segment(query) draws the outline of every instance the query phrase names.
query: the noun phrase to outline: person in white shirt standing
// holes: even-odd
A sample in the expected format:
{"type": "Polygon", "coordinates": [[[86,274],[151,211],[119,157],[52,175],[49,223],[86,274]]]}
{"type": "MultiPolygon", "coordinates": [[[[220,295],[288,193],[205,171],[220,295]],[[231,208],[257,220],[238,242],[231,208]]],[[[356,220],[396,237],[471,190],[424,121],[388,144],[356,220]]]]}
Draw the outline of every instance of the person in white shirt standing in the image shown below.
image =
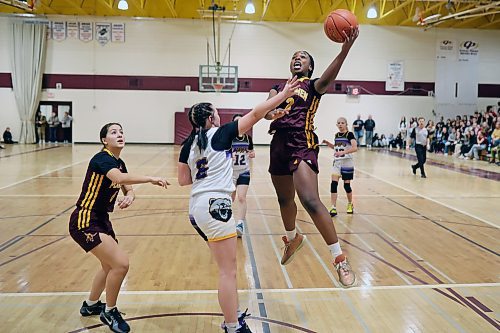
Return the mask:
{"type": "Polygon", "coordinates": [[[418,126],[413,129],[411,134],[411,138],[412,138],[415,144],[415,149],[417,157],[418,164],[412,165],[412,170],[413,174],[416,174],[416,170],[420,169],[422,178],[427,178],[424,168],[424,165],[426,161],[426,151],[428,143],[428,135],[429,137],[428,131],[425,127],[425,120],[422,116],[418,120],[418,126]]]}
{"type": "Polygon", "coordinates": [[[71,142],[71,123],[73,119],[72,116],[71,117],[67,111],[66,113],[65,111],[64,116],[61,121],[61,125],[63,130],[63,134],[64,142],[65,143],[71,142]]]}

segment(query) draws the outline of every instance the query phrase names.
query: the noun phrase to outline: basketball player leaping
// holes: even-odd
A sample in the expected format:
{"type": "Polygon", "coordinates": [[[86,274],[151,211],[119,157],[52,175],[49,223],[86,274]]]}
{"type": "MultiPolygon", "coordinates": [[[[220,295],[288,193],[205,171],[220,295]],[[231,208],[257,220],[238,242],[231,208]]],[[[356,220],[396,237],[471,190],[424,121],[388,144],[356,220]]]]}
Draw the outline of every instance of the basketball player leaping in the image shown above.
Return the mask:
{"type": "MultiPolygon", "coordinates": [[[[346,38],[341,50],[319,79],[310,79],[314,69],[314,61],[311,55],[305,51],[299,51],[294,54],[290,62],[290,72],[299,77],[300,85],[295,96],[286,99],[278,108],[267,115],[265,119],[274,119],[270,126],[270,132],[273,136],[270,152],[270,165],[269,170],[277,195],[286,234],[283,238],[285,245],[284,253],[281,261],[283,265],[290,263],[296,253],[303,245],[305,237],[296,231],[295,221],[297,213],[297,209],[294,199],[296,191],[302,204],[312,219],[328,246],[333,256],[333,263],[343,287],[349,287],[355,284],[355,275],[340,247],[336,231],[328,211],[320,200],[318,190],[318,139],[314,131],[314,117],[322,96],[336,77],[348,53],[359,33],[357,28],[351,30],[348,35],[344,33],[346,38]],[[275,119],[275,115],[279,115],[282,108],[289,113],[283,117],[275,119]]],[[[270,99],[283,89],[283,83],[272,88],[269,94],[270,99]]]]}

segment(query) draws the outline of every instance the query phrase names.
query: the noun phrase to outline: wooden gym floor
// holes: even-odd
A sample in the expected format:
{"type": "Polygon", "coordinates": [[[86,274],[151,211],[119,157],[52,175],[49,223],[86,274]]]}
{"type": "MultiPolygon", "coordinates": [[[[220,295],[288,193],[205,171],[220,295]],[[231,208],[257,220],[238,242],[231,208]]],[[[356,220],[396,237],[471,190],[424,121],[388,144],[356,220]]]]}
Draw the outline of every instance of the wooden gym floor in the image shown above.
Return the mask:
{"type": "MultiPolygon", "coordinates": [[[[308,243],[289,266],[280,266],[282,226],[276,197],[266,169],[268,164],[268,147],[257,147],[248,199],[247,232],[238,245],[238,276],[241,309],[248,307],[252,317],[247,321],[254,332],[497,332],[499,328],[500,293],[499,228],[500,168],[481,162],[463,161],[431,154],[427,168],[428,178],[411,175],[409,156],[396,151],[369,151],[362,149],[356,155],[356,173],[353,185],[355,215],[345,215],[345,193],[340,185],[339,216],[333,219],[343,245],[358,275],[358,286],[348,290],[339,288],[327,249],[308,215],[299,205],[298,230],[308,235],[308,243]]],[[[96,145],[54,146],[14,145],[0,151],[0,332],[108,332],[97,317],[81,318],[78,311],[87,294],[98,263],[94,257],[83,252],[67,234],[68,219],[78,195],[89,159],[100,147],[96,145]]],[[[189,189],[176,186],[177,146],[127,145],[122,156],[130,172],[155,175],[166,175],[172,184],[167,191],[148,185],[136,186],[137,200],[129,209],[114,212],[111,217],[121,245],[130,254],[130,271],[124,283],[118,305],[135,332],[221,332],[219,326],[222,320],[216,294],[216,267],[205,244],[191,227],[187,217],[189,189]]],[[[329,206],[330,150],[323,148],[320,157],[320,195],[325,204],[329,206]]]]}

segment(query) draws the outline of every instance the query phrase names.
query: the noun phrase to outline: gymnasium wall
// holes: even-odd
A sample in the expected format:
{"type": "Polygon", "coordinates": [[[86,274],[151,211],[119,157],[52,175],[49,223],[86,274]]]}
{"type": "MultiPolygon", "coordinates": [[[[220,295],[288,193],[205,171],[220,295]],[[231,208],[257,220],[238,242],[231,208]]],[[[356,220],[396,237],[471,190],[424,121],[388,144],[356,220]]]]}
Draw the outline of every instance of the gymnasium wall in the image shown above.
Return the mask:
{"type": "MultiPolygon", "coordinates": [[[[123,18],[114,21],[126,23],[126,43],[110,43],[102,47],[95,41],[85,43],[78,40],[48,41],[47,59],[45,73],[73,75],[110,75],[180,77],[197,77],[199,64],[206,64],[206,44],[211,38],[209,25],[198,20],[134,20],[123,18]]],[[[43,92],[42,100],[73,102],[73,136],[75,142],[97,142],[99,128],[107,121],[118,121],[123,123],[128,142],[157,143],[172,143],[174,138],[174,113],[200,101],[209,101],[221,108],[250,108],[266,98],[267,93],[257,90],[235,94],[221,94],[160,90],[140,90],[77,89],[68,89],[63,87],[60,91],[50,88],[43,92]]],[[[433,83],[435,79],[435,57],[436,41],[445,38],[476,40],[480,45],[479,83],[500,85],[500,31],[488,31],[437,29],[426,31],[414,28],[371,26],[362,26],[360,35],[339,75],[337,80],[360,81],[385,81],[388,62],[396,60],[404,60],[405,82],[433,83]]],[[[231,49],[231,64],[238,65],[240,78],[286,79],[289,75],[289,60],[295,50],[306,49],[314,56],[316,64],[315,75],[320,75],[340,49],[340,45],[329,42],[324,35],[321,24],[277,23],[242,23],[235,26],[231,49]]],[[[365,91],[358,99],[341,94],[328,94],[323,97],[316,119],[319,139],[332,138],[337,117],[345,116],[351,124],[359,113],[364,119],[371,113],[377,124],[376,132],[387,134],[396,130],[401,115],[433,117],[434,98],[425,96],[368,95],[365,91]]],[[[4,87],[0,89],[0,129],[9,125],[17,136],[20,127],[12,89],[4,87]]],[[[9,18],[0,17],[0,73],[10,73],[10,33],[9,18]]],[[[263,121],[254,127],[254,142],[267,144],[271,137],[266,134],[269,122],[263,121]]],[[[223,27],[223,53],[233,25],[226,23],[223,27]]],[[[484,109],[486,105],[497,103],[497,98],[479,98],[478,109],[484,109]]],[[[112,19],[90,18],[96,22],[110,21],[112,19]]],[[[69,21],[71,17],[62,19],[69,21]]]]}

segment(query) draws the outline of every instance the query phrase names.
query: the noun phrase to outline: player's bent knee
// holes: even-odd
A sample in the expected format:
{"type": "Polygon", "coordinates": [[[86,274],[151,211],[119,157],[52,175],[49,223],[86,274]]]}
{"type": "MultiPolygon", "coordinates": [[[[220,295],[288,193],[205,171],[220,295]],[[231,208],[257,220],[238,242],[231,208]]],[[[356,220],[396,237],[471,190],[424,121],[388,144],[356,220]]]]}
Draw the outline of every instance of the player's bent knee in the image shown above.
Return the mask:
{"type": "Polygon", "coordinates": [[[346,192],[347,193],[351,193],[352,191],[352,187],[351,189],[350,183],[344,183],[344,188],[346,192]]]}

